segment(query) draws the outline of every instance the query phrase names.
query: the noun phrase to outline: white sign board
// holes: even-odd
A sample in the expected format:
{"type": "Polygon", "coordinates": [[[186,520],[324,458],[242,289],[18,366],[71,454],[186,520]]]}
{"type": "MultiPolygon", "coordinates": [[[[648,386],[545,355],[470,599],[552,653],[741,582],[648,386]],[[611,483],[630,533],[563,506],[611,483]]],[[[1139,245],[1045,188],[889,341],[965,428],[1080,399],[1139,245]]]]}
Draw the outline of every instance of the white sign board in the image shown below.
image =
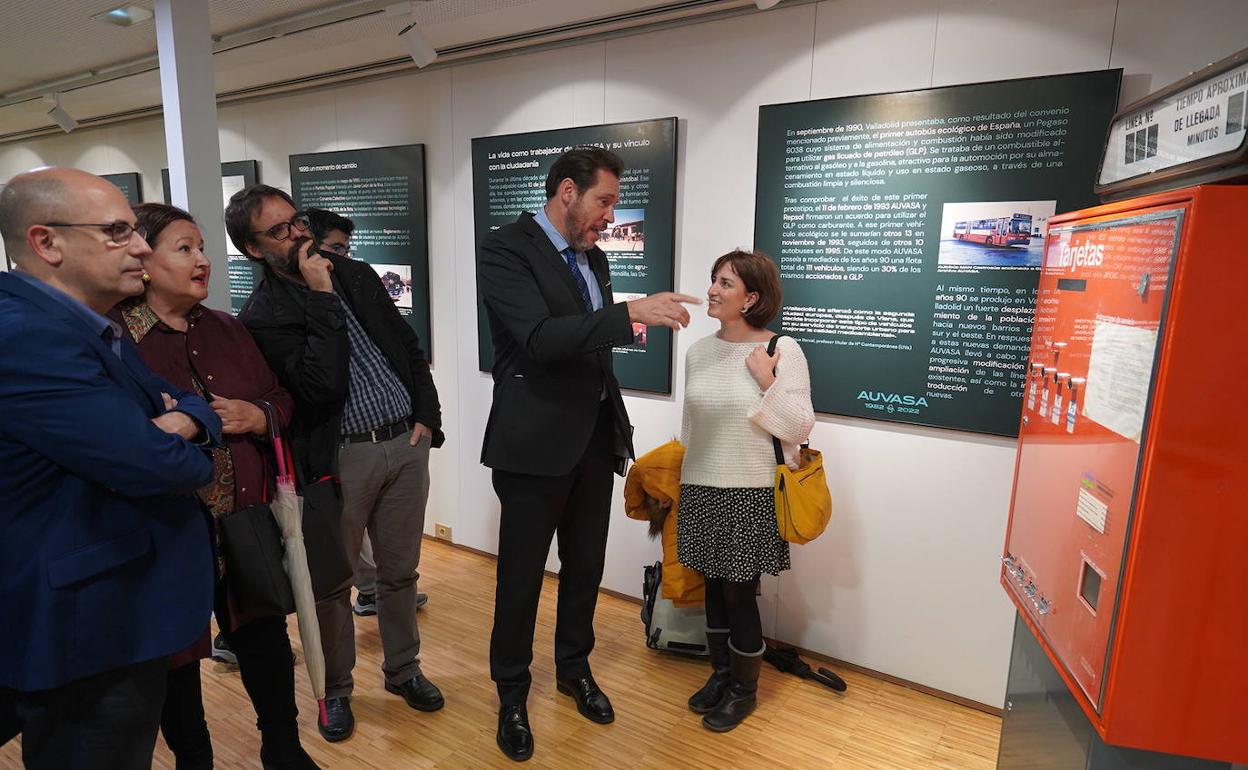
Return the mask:
{"type": "Polygon", "coordinates": [[[1248,91],[1248,63],[1215,75],[1117,118],[1111,125],[1108,143],[1098,183],[1108,185],[1177,166],[1239,150],[1245,139],[1245,110],[1248,91]]]}

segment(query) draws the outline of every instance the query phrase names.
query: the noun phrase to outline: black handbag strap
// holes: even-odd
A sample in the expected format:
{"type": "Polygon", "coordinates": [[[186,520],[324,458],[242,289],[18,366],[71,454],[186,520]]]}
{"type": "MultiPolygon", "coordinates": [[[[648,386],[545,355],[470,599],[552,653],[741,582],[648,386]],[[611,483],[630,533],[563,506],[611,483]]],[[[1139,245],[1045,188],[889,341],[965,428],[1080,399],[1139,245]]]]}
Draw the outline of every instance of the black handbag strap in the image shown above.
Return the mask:
{"type": "MultiPolygon", "coordinates": [[[[785,465],[786,463],[781,443],[779,439],[773,435],[772,440],[777,465],[785,465]]],[[[788,336],[784,334],[775,334],[769,341],[767,351],[769,356],[774,355],[776,350],[778,341],[781,337],[788,336]]],[[[809,447],[809,442],[800,444],[800,447],[804,449],[809,447]]],[[[777,371],[773,369],[773,374],[777,371]]]]}
{"type": "Polygon", "coordinates": [[[268,451],[261,450],[261,455],[264,466],[264,498],[266,502],[271,502],[276,496],[276,486],[277,466],[275,461],[270,467],[270,455],[275,449],[276,445],[274,441],[277,435],[277,429],[276,408],[266,400],[260,399],[253,403],[257,405],[265,415],[267,426],[266,436],[269,444],[268,451]]]}
{"type": "MultiPolygon", "coordinates": [[[[777,466],[786,464],[782,446],[780,440],[773,435],[772,439],[776,462],[777,466]]],[[[768,356],[774,356],[778,341],[784,334],[775,334],[769,341],[767,350],[768,356]]],[[[773,375],[776,373],[773,368],[773,375]]]]}

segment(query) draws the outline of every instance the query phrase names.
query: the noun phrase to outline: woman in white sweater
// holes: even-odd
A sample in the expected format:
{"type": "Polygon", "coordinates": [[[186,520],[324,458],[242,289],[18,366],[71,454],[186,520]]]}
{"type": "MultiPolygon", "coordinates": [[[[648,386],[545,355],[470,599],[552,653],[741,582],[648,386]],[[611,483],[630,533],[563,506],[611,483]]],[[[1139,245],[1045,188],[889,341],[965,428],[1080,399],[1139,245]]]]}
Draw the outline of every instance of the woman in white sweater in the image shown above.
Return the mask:
{"type": "Polygon", "coordinates": [[[733,729],[755,709],[758,676],[764,647],[756,595],[760,573],[776,574],[790,567],[788,543],[780,539],[774,505],[775,456],[772,435],[780,439],[789,467],[797,468],[798,445],[807,440],[814,423],[808,367],[800,346],[790,337],[780,337],[773,356],[766,350],[773,333],[764,328],[779,312],[782,302],[778,270],[767,255],[737,250],[720,257],[713,266],[707,314],[720,321],[720,331],[696,342],[687,353],[681,442],[686,446],[682,469],[678,526],[678,557],[682,564],[702,573],[706,580],[707,633],[713,672],[706,684],[688,700],[691,710],[703,714],[706,728],[721,732],[733,729]]]}

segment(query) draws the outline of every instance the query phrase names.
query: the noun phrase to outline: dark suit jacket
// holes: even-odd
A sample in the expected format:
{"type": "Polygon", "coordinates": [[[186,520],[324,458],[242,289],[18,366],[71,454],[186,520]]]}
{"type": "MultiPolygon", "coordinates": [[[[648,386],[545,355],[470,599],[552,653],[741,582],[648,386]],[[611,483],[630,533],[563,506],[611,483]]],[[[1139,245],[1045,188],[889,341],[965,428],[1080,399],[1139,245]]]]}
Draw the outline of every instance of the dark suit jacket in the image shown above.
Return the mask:
{"type": "Polygon", "coordinates": [[[160,380],[143,365],[129,339],[122,337],[122,360],[68,308],[11,275],[0,273],[0,629],[0,686],[27,691],[52,688],[94,674],[169,655],[188,646],[207,629],[213,596],[212,550],[205,513],[193,492],[212,478],[212,463],[201,448],[150,423],[163,410],[162,390],[178,400],[178,410],[193,416],[218,444],[221,422],[202,399],[160,380]]]}
{"type": "Polygon", "coordinates": [[[608,262],[601,249],[593,248],[586,254],[605,303],[600,311],[586,312],[570,270],[531,213],[523,213],[515,223],[501,227],[482,242],[478,256],[478,286],[487,311],[494,346],[493,403],[484,438],[481,462],[494,469],[532,475],[553,476],[569,473],[583,455],[595,427],[604,388],[616,422],[615,451],[618,458],[632,457],[631,428],[612,365],[612,347],[632,343],[632,328],[625,303],[613,304],[608,262]]]}
{"type": "MultiPolygon", "coordinates": [[[[339,298],[324,292],[315,292],[276,275],[266,265],[265,275],[238,314],[281,384],[295,398],[295,411],[290,430],[293,450],[300,480],[307,483],[337,472],[337,450],[341,440],[341,420],[348,393],[349,346],[346,319],[339,298]]],[[[332,277],[336,291],[346,299],[357,320],[395,372],[410,396],[412,407],[411,419],[431,428],[433,448],[442,446],[445,440],[438,395],[420,340],[398,311],[376,272],[368,263],[330,255],[334,267],[332,277]]]]}

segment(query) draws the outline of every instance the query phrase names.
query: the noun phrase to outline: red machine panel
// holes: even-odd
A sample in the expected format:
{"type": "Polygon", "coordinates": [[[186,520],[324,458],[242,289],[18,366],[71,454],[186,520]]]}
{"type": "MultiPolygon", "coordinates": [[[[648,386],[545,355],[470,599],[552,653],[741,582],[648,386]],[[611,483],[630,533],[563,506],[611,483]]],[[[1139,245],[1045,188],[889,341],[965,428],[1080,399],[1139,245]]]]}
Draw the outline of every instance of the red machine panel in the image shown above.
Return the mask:
{"type": "Polygon", "coordinates": [[[1248,311],[1237,290],[1248,281],[1248,249],[1235,229],[1248,212],[1248,187],[1197,187],[1051,218],[1039,288],[1002,582],[1105,741],[1155,751],[1234,761],[1248,761],[1248,668],[1239,655],[1248,640],[1248,578],[1233,571],[1248,540],[1248,475],[1240,467],[1248,458],[1247,356],[1248,311]]]}

